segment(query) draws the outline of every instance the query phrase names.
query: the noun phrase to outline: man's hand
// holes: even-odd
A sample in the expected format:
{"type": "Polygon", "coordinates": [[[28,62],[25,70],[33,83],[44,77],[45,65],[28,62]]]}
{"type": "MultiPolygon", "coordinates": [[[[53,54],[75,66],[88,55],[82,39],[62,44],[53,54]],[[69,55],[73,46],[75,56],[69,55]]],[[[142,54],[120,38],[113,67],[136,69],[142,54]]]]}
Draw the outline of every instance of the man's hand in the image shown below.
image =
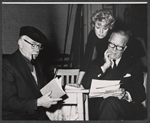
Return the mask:
{"type": "Polygon", "coordinates": [[[110,53],[108,52],[108,48],[104,53],[104,58],[105,62],[103,66],[101,67],[104,73],[112,64],[112,63],[109,57],[110,53]]]}
{"type": "Polygon", "coordinates": [[[121,98],[125,97],[125,95],[126,93],[124,88],[119,88],[116,92],[112,94],[114,96],[120,98],[118,99],[123,99],[121,98]]]}
{"type": "Polygon", "coordinates": [[[63,100],[60,98],[51,98],[51,93],[53,92],[48,92],[48,93],[37,99],[37,106],[41,106],[47,108],[48,108],[52,105],[57,104],[58,101],[63,100]]]}
{"type": "Polygon", "coordinates": [[[80,71],[77,77],[77,83],[76,81],[77,85],[76,87],[79,88],[81,86],[81,82],[83,77],[85,73],[84,71],[80,71]]]}

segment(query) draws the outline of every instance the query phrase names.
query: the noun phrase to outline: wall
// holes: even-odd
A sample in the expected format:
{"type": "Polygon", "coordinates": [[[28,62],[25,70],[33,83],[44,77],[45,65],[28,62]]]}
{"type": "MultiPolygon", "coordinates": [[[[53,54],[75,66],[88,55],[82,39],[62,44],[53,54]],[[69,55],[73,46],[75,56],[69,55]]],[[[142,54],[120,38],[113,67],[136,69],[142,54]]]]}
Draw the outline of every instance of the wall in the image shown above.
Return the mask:
{"type": "Polygon", "coordinates": [[[117,4],[116,7],[116,19],[119,19],[120,21],[124,21],[124,13],[123,15],[126,5],[124,4],[117,4]]]}
{"type": "MultiPolygon", "coordinates": [[[[18,48],[17,41],[19,33],[20,27],[28,25],[33,26],[34,26],[40,30],[45,34],[48,39],[49,43],[51,44],[58,49],[58,52],[63,52],[65,38],[66,28],[68,5],[66,4],[2,4],[2,53],[5,54],[10,54],[12,53],[18,48]]],[[[67,47],[66,52],[70,54],[70,48],[72,37],[72,32],[74,24],[74,17],[75,15],[76,5],[74,5],[72,13],[72,19],[71,21],[69,33],[67,47]]]]}

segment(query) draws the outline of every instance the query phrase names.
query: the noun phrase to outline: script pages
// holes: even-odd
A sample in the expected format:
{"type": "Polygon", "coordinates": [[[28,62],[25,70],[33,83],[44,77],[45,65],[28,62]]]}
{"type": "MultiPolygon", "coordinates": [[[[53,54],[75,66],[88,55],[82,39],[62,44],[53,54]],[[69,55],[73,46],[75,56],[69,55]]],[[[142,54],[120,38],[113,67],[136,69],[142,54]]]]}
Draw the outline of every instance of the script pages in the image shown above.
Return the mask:
{"type": "Polygon", "coordinates": [[[106,97],[110,96],[114,93],[117,92],[117,91],[120,87],[120,80],[100,80],[92,79],[92,80],[89,96],[90,98],[99,97],[106,97]]]}
{"type": "Polygon", "coordinates": [[[50,91],[52,91],[51,96],[51,97],[55,98],[59,98],[65,95],[66,94],[62,88],[61,84],[62,78],[61,76],[59,79],[57,77],[52,80],[40,90],[42,94],[43,95],[44,95],[50,91]]]}

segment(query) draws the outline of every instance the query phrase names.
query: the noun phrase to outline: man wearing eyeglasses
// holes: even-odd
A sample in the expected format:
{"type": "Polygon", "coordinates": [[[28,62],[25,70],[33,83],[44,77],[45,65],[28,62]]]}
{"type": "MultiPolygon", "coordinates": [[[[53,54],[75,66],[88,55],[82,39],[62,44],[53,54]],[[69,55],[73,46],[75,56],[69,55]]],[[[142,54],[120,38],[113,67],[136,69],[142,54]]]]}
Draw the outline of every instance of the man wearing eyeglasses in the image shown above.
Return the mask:
{"type": "Polygon", "coordinates": [[[91,64],[84,77],[82,81],[82,84],[84,88],[90,88],[92,79],[105,80],[120,80],[120,88],[113,93],[108,96],[108,95],[102,97],[98,97],[90,98],[89,101],[89,108],[90,120],[137,120],[137,119],[141,120],[143,117],[143,107],[141,103],[142,102],[144,101],[146,97],[145,93],[145,89],[143,85],[143,73],[142,69],[141,64],[138,59],[135,59],[135,58],[125,54],[124,53],[127,48],[128,39],[129,39],[128,35],[122,30],[117,30],[112,33],[108,42],[108,47],[104,54],[104,59],[97,59],[91,63],[91,64]]]}
{"type": "Polygon", "coordinates": [[[19,47],[17,51],[7,57],[4,58],[2,62],[2,115],[2,119],[5,120],[49,120],[47,116],[46,115],[46,109],[47,109],[62,99],[58,98],[52,98],[50,97],[51,93],[52,92],[50,92],[43,96],[40,92],[40,90],[43,86],[47,84],[47,82],[44,76],[42,71],[42,67],[41,63],[37,60],[36,59],[39,54],[40,51],[46,43],[47,40],[44,34],[36,28],[34,27],[29,26],[25,26],[20,29],[19,39],[18,40],[18,45],[19,47]]]}

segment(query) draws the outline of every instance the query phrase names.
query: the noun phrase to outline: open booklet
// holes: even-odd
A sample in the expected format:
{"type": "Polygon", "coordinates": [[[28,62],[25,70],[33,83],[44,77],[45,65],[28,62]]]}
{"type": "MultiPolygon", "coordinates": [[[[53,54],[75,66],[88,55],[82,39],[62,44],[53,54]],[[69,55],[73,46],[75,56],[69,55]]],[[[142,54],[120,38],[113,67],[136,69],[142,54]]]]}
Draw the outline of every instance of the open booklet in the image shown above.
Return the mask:
{"type": "Polygon", "coordinates": [[[58,78],[55,78],[52,80],[41,89],[40,91],[42,94],[43,95],[44,95],[50,91],[52,91],[51,96],[51,97],[55,98],[59,98],[64,96],[66,94],[62,88],[61,84],[62,78],[61,76],[58,80],[58,78]]]}
{"type": "Polygon", "coordinates": [[[120,80],[100,80],[92,79],[92,80],[89,96],[90,98],[99,97],[106,97],[110,96],[114,93],[117,92],[117,91],[120,87],[120,80]]]}

